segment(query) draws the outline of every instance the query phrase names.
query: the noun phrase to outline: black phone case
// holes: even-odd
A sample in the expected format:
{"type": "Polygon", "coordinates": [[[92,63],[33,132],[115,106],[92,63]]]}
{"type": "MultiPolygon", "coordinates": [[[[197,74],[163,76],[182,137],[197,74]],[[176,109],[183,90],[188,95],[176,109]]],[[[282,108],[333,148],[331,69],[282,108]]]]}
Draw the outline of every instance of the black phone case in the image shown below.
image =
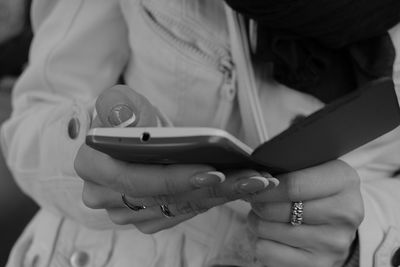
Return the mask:
{"type": "Polygon", "coordinates": [[[299,122],[269,141],[259,146],[252,154],[252,158],[262,165],[269,165],[286,171],[292,171],[317,165],[337,158],[373,140],[397,127],[400,123],[400,110],[392,79],[388,78],[383,78],[372,82],[352,93],[328,105],[299,122]]]}

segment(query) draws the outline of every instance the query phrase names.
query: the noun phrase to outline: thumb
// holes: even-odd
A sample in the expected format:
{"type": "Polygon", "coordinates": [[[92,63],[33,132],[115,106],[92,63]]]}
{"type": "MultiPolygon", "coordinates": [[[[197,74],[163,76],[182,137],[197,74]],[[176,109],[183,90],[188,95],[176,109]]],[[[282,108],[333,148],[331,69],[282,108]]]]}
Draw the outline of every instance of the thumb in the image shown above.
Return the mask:
{"type": "Polygon", "coordinates": [[[151,103],[146,98],[129,87],[124,85],[117,85],[101,93],[96,102],[96,110],[101,123],[106,127],[132,127],[136,126],[141,127],[149,127],[157,125],[157,113],[151,103]]]}

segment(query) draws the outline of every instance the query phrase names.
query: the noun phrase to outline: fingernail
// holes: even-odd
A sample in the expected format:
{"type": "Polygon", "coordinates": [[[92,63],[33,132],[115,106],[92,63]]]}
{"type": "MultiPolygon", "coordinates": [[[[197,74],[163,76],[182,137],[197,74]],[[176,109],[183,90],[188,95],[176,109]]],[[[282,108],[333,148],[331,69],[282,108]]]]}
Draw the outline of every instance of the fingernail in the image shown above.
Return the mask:
{"type": "Polygon", "coordinates": [[[224,174],[221,172],[215,171],[211,171],[209,172],[203,173],[195,175],[192,179],[192,184],[197,187],[205,187],[210,186],[224,182],[226,178],[224,174]]]}
{"type": "Polygon", "coordinates": [[[259,176],[253,176],[255,177],[251,177],[243,181],[241,181],[237,184],[237,188],[240,193],[248,194],[249,193],[254,193],[262,190],[266,188],[269,184],[269,182],[267,178],[259,176]]]}
{"type": "Polygon", "coordinates": [[[266,178],[269,182],[269,184],[268,189],[272,189],[276,187],[280,184],[280,182],[277,178],[273,177],[270,173],[263,171],[259,173],[261,174],[261,175],[266,178]]]}
{"type": "Polygon", "coordinates": [[[268,178],[273,178],[273,177],[270,173],[265,171],[261,171],[260,173],[263,177],[268,178]]]}
{"type": "Polygon", "coordinates": [[[112,108],[112,109],[108,117],[108,119],[109,123],[115,127],[123,128],[131,125],[131,126],[135,125],[137,121],[137,117],[133,110],[128,106],[124,104],[120,104],[112,108]]]}
{"type": "Polygon", "coordinates": [[[277,178],[273,177],[268,177],[270,178],[265,178],[269,181],[269,185],[268,187],[272,189],[279,186],[280,182],[277,178]]]}

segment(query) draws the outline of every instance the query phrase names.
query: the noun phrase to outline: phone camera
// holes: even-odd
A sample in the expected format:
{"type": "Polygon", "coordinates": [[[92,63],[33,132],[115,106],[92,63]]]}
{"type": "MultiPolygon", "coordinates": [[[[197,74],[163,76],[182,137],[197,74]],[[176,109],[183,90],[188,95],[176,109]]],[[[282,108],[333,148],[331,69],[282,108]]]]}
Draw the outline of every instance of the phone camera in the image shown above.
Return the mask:
{"type": "Polygon", "coordinates": [[[141,137],[141,141],[143,142],[147,142],[149,141],[151,137],[150,133],[146,132],[144,132],[141,137]]]}

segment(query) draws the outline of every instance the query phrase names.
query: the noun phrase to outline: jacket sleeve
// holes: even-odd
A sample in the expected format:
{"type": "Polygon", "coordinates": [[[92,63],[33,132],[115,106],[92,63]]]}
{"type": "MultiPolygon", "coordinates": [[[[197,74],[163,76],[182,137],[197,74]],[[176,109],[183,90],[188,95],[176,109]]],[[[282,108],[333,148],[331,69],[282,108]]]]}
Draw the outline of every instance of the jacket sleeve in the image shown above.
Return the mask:
{"type": "Polygon", "coordinates": [[[32,22],[35,34],[30,53],[29,64],[14,88],[12,99],[13,111],[10,119],[3,124],[1,131],[1,145],[8,165],[19,186],[43,208],[70,218],[89,226],[102,228],[111,225],[105,212],[90,210],[83,205],[81,198],[83,184],[74,171],[73,162],[78,149],[83,142],[90,123],[94,100],[100,92],[116,83],[129,57],[127,31],[118,1],[114,0],[35,0],[32,6],[32,22]]]}
{"type": "MultiPolygon", "coordinates": [[[[357,169],[362,180],[361,189],[364,202],[365,214],[364,220],[359,229],[359,247],[360,251],[359,266],[366,267],[371,267],[392,266],[392,258],[396,251],[400,249],[400,176],[398,172],[400,169],[400,127],[365,146],[363,150],[362,154],[355,152],[354,156],[344,157],[344,160],[348,162],[357,169]]],[[[390,31],[391,36],[395,46],[397,54],[395,63],[393,76],[397,95],[400,99],[400,24],[390,31]]]]}

